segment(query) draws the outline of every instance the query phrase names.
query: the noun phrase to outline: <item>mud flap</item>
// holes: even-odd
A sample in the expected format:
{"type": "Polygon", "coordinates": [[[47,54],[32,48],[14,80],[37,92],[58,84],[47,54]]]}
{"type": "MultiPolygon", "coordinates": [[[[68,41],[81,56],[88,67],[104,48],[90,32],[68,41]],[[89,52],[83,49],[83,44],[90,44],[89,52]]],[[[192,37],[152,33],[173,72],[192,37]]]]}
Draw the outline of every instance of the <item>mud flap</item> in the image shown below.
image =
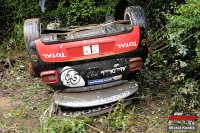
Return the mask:
{"type": "MultiPolygon", "coordinates": [[[[117,86],[99,90],[86,92],[76,93],[72,93],[60,92],[54,95],[54,111],[52,112],[54,116],[63,117],[82,117],[86,116],[89,117],[98,115],[106,113],[113,110],[117,102],[122,99],[126,99],[133,95],[138,89],[138,85],[135,80],[132,80],[124,84],[117,86]]],[[[130,98],[129,100],[125,100],[124,105],[125,106],[130,105],[132,101],[130,98]]]]}

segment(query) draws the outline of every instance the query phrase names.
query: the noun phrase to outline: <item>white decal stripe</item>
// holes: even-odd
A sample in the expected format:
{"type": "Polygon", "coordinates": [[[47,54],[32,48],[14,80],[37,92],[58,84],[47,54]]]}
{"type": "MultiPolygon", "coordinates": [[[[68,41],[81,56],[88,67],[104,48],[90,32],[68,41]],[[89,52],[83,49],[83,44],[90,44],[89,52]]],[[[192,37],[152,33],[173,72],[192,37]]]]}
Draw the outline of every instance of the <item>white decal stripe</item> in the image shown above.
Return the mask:
{"type": "Polygon", "coordinates": [[[125,71],[125,70],[127,66],[123,66],[125,67],[114,68],[110,70],[105,70],[101,71],[101,74],[105,75],[105,73],[109,73],[112,74],[117,72],[115,71],[121,71],[121,72],[125,71]]]}

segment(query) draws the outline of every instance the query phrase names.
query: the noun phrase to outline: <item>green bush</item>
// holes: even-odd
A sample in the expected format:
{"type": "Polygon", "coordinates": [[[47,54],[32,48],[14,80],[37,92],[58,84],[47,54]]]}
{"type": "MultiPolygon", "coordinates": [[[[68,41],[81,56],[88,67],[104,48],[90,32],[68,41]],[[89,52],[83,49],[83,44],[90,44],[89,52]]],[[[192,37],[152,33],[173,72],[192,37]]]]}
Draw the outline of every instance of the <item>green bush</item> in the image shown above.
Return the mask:
{"type": "Polygon", "coordinates": [[[0,26],[3,27],[1,30],[0,40],[1,44],[1,49],[5,49],[6,46],[6,52],[9,50],[17,52],[16,50],[23,49],[25,50],[25,47],[23,43],[24,39],[23,38],[23,21],[29,18],[41,18],[44,24],[46,24],[53,21],[57,18],[60,18],[63,26],[74,25],[81,25],[91,23],[98,23],[102,22],[107,15],[112,15],[116,12],[115,11],[114,7],[118,4],[118,0],[104,0],[100,1],[90,0],[71,0],[67,1],[63,0],[52,2],[54,1],[46,1],[46,6],[45,4],[46,12],[42,13],[38,3],[35,1],[28,0],[24,1],[20,0],[9,0],[5,1],[1,1],[0,4],[2,17],[1,15],[0,20],[1,24],[0,26]],[[6,33],[6,35],[4,34],[2,33],[6,33]]]}
{"type": "Polygon", "coordinates": [[[86,133],[85,126],[82,122],[81,124],[81,120],[79,121],[74,120],[69,118],[62,119],[62,120],[51,118],[50,120],[49,118],[45,126],[43,127],[42,132],[47,133],[47,132],[50,133],[63,133],[70,132],[75,133],[79,132],[86,133]]]}
{"type": "MultiPolygon", "coordinates": [[[[192,52],[196,52],[194,50],[196,47],[196,51],[199,52],[200,46],[200,30],[199,32],[200,24],[200,10],[199,6],[200,0],[186,0],[186,4],[179,5],[176,9],[175,15],[167,14],[165,14],[165,15],[169,21],[169,26],[167,26],[167,33],[170,45],[173,47],[177,48],[179,54],[186,56],[185,55],[192,50],[192,52]]],[[[198,52],[198,57],[200,62],[200,57],[198,52]]]]}

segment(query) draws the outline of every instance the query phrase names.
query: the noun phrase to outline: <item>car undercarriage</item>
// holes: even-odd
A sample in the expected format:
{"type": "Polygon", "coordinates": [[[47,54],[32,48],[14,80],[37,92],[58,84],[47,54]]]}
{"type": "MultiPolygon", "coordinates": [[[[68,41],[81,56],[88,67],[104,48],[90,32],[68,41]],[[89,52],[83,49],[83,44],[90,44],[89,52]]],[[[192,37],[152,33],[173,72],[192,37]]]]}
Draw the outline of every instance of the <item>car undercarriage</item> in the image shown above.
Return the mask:
{"type": "Polygon", "coordinates": [[[116,21],[112,19],[101,24],[94,24],[83,26],[73,26],[62,28],[60,27],[59,20],[49,24],[45,27],[39,18],[27,19],[24,23],[24,37],[27,50],[30,57],[30,68],[36,77],[40,77],[44,83],[52,87],[55,91],[53,108],[52,114],[58,116],[63,117],[67,116],[71,117],[92,116],[108,112],[112,106],[120,100],[125,98],[124,105],[128,105],[131,104],[133,94],[138,90],[138,86],[134,78],[135,73],[140,69],[141,69],[148,55],[147,36],[147,24],[145,14],[141,7],[137,6],[138,7],[127,7],[124,14],[124,20],[120,20],[116,21]]]}

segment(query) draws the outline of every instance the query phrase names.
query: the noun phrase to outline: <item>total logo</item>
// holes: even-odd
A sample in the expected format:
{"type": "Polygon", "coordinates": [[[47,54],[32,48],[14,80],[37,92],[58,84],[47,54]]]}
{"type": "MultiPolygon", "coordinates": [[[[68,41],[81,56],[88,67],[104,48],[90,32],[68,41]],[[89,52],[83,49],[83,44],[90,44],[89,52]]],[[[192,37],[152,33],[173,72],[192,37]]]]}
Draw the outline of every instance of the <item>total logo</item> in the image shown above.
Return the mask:
{"type": "Polygon", "coordinates": [[[57,53],[47,54],[43,54],[41,55],[45,57],[43,58],[63,58],[67,56],[62,52],[63,53],[57,53]]]}
{"type": "Polygon", "coordinates": [[[135,42],[131,42],[122,44],[118,44],[115,46],[118,46],[120,48],[132,47],[137,46],[137,43],[134,41],[135,42]]]}

